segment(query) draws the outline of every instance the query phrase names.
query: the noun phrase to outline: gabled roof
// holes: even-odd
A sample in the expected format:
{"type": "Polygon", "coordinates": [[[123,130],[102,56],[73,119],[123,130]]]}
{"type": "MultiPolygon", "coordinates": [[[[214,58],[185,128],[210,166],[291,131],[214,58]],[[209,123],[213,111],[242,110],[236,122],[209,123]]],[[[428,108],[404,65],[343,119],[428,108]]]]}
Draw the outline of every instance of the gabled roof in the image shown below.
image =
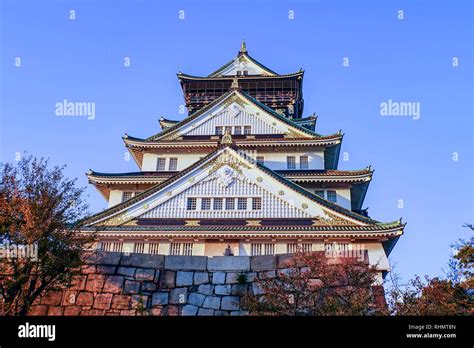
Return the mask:
{"type": "Polygon", "coordinates": [[[266,73],[266,74],[274,76],[279,75],[253,58],[249,55],[247,50],[245,41],[243,41],[240,49],[237,56],[226,64],[215,71],[208,75],[208,77],[215,77],[220,76],[223,71],[234,64],[238,61],[242,59],[246,59],[250,62],[254,64],[266,73]]]}
{"type": "MultiPolygon", "coordinates": [[[[164,190],[169,186],[184,176],[192,172],[206,163],[212,160],[225,150],[233,150],[233,155],[247,161],[249,161],[245,154],[238,152],[238,148],[233,145],[225,145],[219,147],[214,151],[194,164],[167,180],[154,186],[142,193],[124,202],[95,215],[89,218],[85,223],[87,225],[92,225],[102,220],[114,217],[118,213],[142,201],[146,198],[154,194],[164,190]]],[[[377,221],[356,213],[342,207],[334,203],[328,201],[306,190],[261,164],[255,163],[258,168],[272,177],[285,186],[297,192],[322,207],[328,208],[329,210],[358,222],[358,224],[381,224],[377,221]]]]}
{"type": "Polygon", "coordinates": [[[300,125],[296,122],[281,115],[271,108],[260,102],[245,92],[239,89],[234,89],[227,92],[202,108],[193,113],[183,120],[156,134],[145,139],[143,139],[127,136],[127,138],[131,138],[136,140],[155,141],[179,129],[194,120],[207,111],[234,95],[238,95],[256,106],[261,110],[269,114],[280,121],[297,130],[313,138],[323,137],[321,135],[306,128],[300,125]]]}

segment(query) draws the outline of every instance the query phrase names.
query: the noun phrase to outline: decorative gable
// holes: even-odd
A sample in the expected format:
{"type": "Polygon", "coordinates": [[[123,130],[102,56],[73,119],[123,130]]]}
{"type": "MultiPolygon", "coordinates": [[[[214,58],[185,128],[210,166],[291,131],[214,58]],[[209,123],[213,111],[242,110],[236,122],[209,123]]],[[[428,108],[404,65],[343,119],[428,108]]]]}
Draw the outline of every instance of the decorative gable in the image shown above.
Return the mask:
{"type": "Polygon", "coordinates": [[[93,225],[120,225],[138,217],[149,218],[189,218],[193,217],[206,218],[234,217],[249,218],[271,217],[286,218],[314,218],[318,223],[329,224],[334,221],[355,225],[365,225],[365,223],[344,215],[320,203],[319,198],[315,199],[310,197],[299,191],[295,185],[290,183],[285,184],[285,179],[275,176],[276,174],[256,164],[244,154],[234,148],[227,146],[222,148],[183,172],[180,176],[164,185],[158,185],[133,199],[112,209],[110,214],[102,213],[102,217],[94,219],[93,225]],[[224,206],[220,209],[214,209],[214,202],[216,198],[223,198],[222,204],[226,204],[226,198],[234,199],[234,206],[228,209],[224,206]],[[253,198],[260,199],[256,210],[253,206],[253,198]],[[189,205],[188,198],[197,199],[189,205]],[[239,208],[239,197],[242,203],[239,208]],[[207,199],[204,206],[202,200],[207,199]]]}
{"type": "Polygon", "coordinates": [[[224,76],[247,75],[273,76],[276,74],[271,73],[267,70],[263,69],[262,67],[257,64],[245,54],[242,54],[237,57],[231,62],[221,70],[217,74],[212,76],[224,76]]]}
{"type": "Polygon", "coordinates": [[[230,127],[232,134],[264,134],[280,134],[289,135],[297,137],[311,137],[304,129],[281,119],[252,102],[236,91],[189,122],[182,125],[165,137],[169,139],[174,139],[181,136],[209,136],[224,133],[225,127],[230,127]]]}

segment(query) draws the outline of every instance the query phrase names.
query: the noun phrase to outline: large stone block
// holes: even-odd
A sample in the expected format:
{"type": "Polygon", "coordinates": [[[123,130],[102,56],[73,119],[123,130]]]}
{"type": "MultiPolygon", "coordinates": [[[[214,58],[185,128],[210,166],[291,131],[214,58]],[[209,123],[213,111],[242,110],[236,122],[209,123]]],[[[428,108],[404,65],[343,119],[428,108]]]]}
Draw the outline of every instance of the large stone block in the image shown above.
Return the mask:
{"type": "Polygon", "coordinates": [[[118,267],[117,274],[120,275],[131,277],[133,277],[135,273],[136,269],[135,267],[118,267]]]}
{"type": "Polygon", "coordinates": [[[48,306],[46,305],[36,305],[31,307],[28,313],[29,316],[44,316],[46,315],[48,310],[48,306]]]}
{"type": "Polygon", "coordinates": [[[152,306],[156,306],[167,305],[169,301],[169,293],[167,292],[157,292],[152,295],[152,306]]]}
{"type": "Polygon", "coordinates": [[[295,260],[294,258],[294,254],[280,254],[276,256],[277,260],[277,268],[286,268],[297,267],[301,267],[305,266],[304,262],[301,260],[295,260]]]}
{"type": "Polygon", "coordinates": [[[76,291],[66,290],[68,291],[64,291],[64,293],[62,301],[62,306],[70,306],[75,305],[76,300],[77,298],[78,292],[76,291]]]}
{"type": "Polygon", "coordinates": [[[231,291],[231,285],[216,285],[214,291],[215,294],[220,295],[230,295],[231,291]]]}
{"type": "Polygon", "coordinates": [[[188,304],[188,305],[183,306],[181,313],[182,316],[194,316],[197,314],[198,308],[197,306],[191,305],[188,304]]]}
{"type": "Polygon", "coordinates": [[[264,291],[262,287],[259,283],[253,283],[252,286],[252,291],[254,295],[259,295],[264,294],[264,291]]]}
{"type": "Polygon", "coordinates": [[[197,285],[204,284],[209,282],[209,273],[207,272],[195,272],[194,275],[194,284],[197,285]]]}
{"type": "Polygon", "coordinates": [[[221,298],[220,297],[212,296],[207,296],[204,301],[203,305],[201,305],[205,308],[219,309],[220,307],[221,298]]]}
{"type": "Polygon", "coordinates": [[[244,256],[215,256],[208,259],[208,270],[219,271],[246,271],[250,270],[250,257],[244,256]]]}
{"type": "Polygon", "coordinates": [[[248,286],[247,284],[234,284],[233,286],[232,284],[231,293],[233,295],[239,295],[239,296],[244,294],[247,292],[248,286]]]}
{"type": "Polygon", "coordinates": [[[112,301],[113,294],[107,294],[103,293],[97,295],[94,301],[93,308],[98,309],[103,309],[105,310],[110,309],[112,301]]]}
{"type": "Polygon", "coordinates": [[[130,304],[130,300],[131,300],[130,296],[124,295],[114,295],[112,301],[112,303],[111,308],[116,309],[129,309],[130,304]]]}
{"type": "Polygon", "coordinates": [[[69,307],[65,307],[63,316],[77,316],[79,315],[81,311],[81,307],[79,306],[67,306],[69,307]]]}
{"type": "Polygon", "coordinates": [[[91,253],[84,258],[84,262],[87,264],[102,265],[118,265],[120,262],[120,258],[121,260],[122,253],[116,252],[110,252],[96,251],[92,253],[91,253]]]}
{"type": "Polygon", "coordinates": [[[187,302],[187,288],[175,288],[170,291],[170,301],[168,301],[172,304],[183,304],[187,302]]]}
{"type": "Polygon", "coordinates": [[[137,268],[136,272],[135,273],[135,279],[141,281],[153,281],[155,276],[155,270],[153,269],[145,269],[137,268]]]}
{"type": "Polygon", "coordinates": [[[138,294],[140,289],[140,282],[136,281],[125,280],[124,293],[127,294],[138,294]]]}
{"type": "Polygon", "coordinates": [[[191,293],[188,298],[188,303],[197,306],[202,306],[206,296],[198,293],[191,293]]]}
{"type": "Polygon", "coordinates": [[[212,275],[212,284],[224,284],[225,282],[226,277],[226,273],[224,272],[214,272],[212,275]]]}
{"type": "Polygon", "coordinates": [[[213,286],[209,284],[198,285],[198,293],[209,295],[213,293],[213,286]]]}
{"type": "Polygon", "coordinates": [[[74,275],[76,276],[72,276],[71,283],[71,284],[69,288],[71,290],[84,290],[85,288],[87,277],[88,276],[82,275],[74,275]]]}
{"type": "Polygon", "coordinates": [[[189,286],[193,284],[193,278],[194,272],[177,271],[176,282],[176,286],[189,286]]]}
{"type": "Polygon", "coordinates": [[[136,309],[138,308],[143,309],[147,307],[148,300],[148,296],[146,295],[132,295],[131,301],[131,305],[132,309],[136,309]]]}
{"type": "Polygon", "coordinates": [[[76,301],[76,305],[81,306],[86,306],[84,307],[92,306],[94,299],[93,293],[87,292],[81,292],[77,297],[76,301]]]}
{"type": "Polygon", "coordinates": [[[124,277],[122,276],[108,276],[106,280],[103,291],[106,292],[115,293],[117,294],[122,292],[122,288],[124,283],[124,277]]]}
{"type": "Polygon", "coordinates": [[[224,296],[221,301],[221,309],[224,310],[229,310],[234,311],[239,309],[240,300],[238,296],[224,296]]]}
{"type": "Polygon", "coordinates": [[[214,310],[212,309],[204,308],[200,308],[198,312],[198,316],[213,316],[214,314],[214,310]]]}
{"type": "Polygon", "coordinates": [[[138,253],[131,253],[127,255],[123,255],[121,260],[120,265],[124,266],[128,266],[145,268],[162,269],[164,264],[164,255],[154,255],[138,253]]]}
{"type": "Polygon", "coordinates": [[[96,270],[97,274],[102,274],[111,275],[115,274],[116,266],[112,266],[98,265],[96,270]]]}
{"type": "Polygon", "coordinates": [[[165,269],[170,270],[181,270],[179,271],[188,270],[206,270],[207,266],[207,256],[185,256],[171,255],[165,257],[165,269]]]}
{"type": "Polygon", "coordinates": [[[64,292],[60,291],[50,290],[52,291],[47,291],[46,295],[41,299],[41,304],[48,305],[52,305],[57,306],[55,305],[60,305],[62,301],[63,293],[64,292]]]}
{"type": "Polygon", "coordinates": [[[95,292],[101,292],[105,282],[105,277],[104,275],[94,274],[89,274],[87,278],[87,280],[85,290],[88,291],[95,292]]]}
{"type": "Polygon", "coordinates": [[[159,287],[162,288],[174,288],[175,286],[176,271],[170,271],[166,270],[168,271],[162,271],[161,274],[159,283],[159,287]]]}
{"type": "Polygon", "coordinates": [[[261,256],[253,256],[250,258],[251,270],[254,271],[274,270],[276,267],[276,257],[272,255],[263,255],[261,256]]]}

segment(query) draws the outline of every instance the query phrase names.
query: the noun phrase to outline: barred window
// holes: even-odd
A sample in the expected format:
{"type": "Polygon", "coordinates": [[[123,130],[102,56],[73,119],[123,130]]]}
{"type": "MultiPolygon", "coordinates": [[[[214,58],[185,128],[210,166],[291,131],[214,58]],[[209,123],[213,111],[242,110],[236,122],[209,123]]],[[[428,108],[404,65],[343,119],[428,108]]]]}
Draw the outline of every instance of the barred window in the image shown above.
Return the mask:
{"type": "Polygon", "coordinates": [[[295,243],[287,243],[287,253],[296,253],[297,251],[297,244],[295,243]]]}
{"type": "Polygon", "coordinates": [[[287,156],[287,169],[296,169],[296,161],[295,156],[287,156]]]}
{"type": "Polygon", "coordinates": [[[251,256],[257,256],[262,255],[262,243],[252,243],[251,246],[251,256]]]}
{"type": "Polygon", "coordinates": [[[240,210],[246,210],[247,208],[247,198],[238,198],[238,202],[237,209],[240,210]]]}
{"type": "Polygon", "coordinates": [[[192,255],[193,247],[193,243],[183,243],[183,246],[182,255],[192,255]]]}
{"type": "Polygon", "coordinates": [[[308,169],[309,167],[308,156],[300,156],[300,169],[308,169]]]}
{"type": "Polygon", "coordinates": [[[312,243],[302,243],[301,246],[301,251],[304,252],[311,252],[312,250],[312,243]]]}
{"type": "Polygon", "coordinates": [[[122,198],[122,202],[124,202],[128,200],[134,196],[134,193],[129,191],[124,191],[126,192],[123,192],[122,198]]]}
{"type": "Polygon", "coordinates": [[[324,190],[316,190],[315,193],[316,195],[322,198],[324,198],[324,190]]]}
{"type": "Polygon", "coordinates": [[[234,210],[235,208],[235,199],[233,198],[226,198],[225,203],[226,201],[226,210],[234,210]]]}
{"type": "Polygon", "coordinates": [[[264,156],[257,156],[256,159],[257,163],[263,165],[264,165],[265,159],[264,161],[264,156]]]}
{"type": "Polygon", "coordinates": [[[187,201],[187,210],[196,210],[197,204],[197,199],[195,198],[188,198],[187,201]]]}
{"type": "Polygon", "coordinates": [[[123,243],[121,242],[114,242],[113,244],[112,251],[115,252],[122,252],[123,247],[123,243]]]}
{"type": "Polygon", "coordinates": [[[251,126],[244,126],[244,134],[246,135],[250,135],[251,133],[251,126]]]}
{"type": "Polygon", "coordinates": [[[134,247],[133,252],[136,253],[143,253],[144,251],[144,249],[145,243],[134,243],[134,247]]]}
{"type": "Polygon", "coordinates": [[[170,246],[170,255],[180,255],[181,247],[181,243],[171,243],[170,246]]]}
{"type": "Polygon", "coordinates": [[[149,249],[148,253],[151,254],[158,254],[159,252],[159,243],[157,242],[152,242],[150,243],[149,244],[149,249]]]}
{"type": "Polygon", "coordinates": [[[201,210],[210,210],[211,208],[211,198],[202,198],[201,203],[201,210]]]}
{"type": "Polygon", "coordinates": [[[159,158],[157,159],[157,163],[156,170],[159,171],[165,171],[166,159],[167,158],[159,158]]]}
{"type": "Polygon", "coordinates": [[[274,255],[275,245],[274,243],[265,243],[264,246],[264,255],[274,255]]]}
{"type": "Polygon", "coordinates": [[[112,251],[112,243],[110,242],[103,242],[102,241],[100,250],[103,251],[108,252],[112,251]]]}
{"type": "Polygon", "coordinates": [[[237,135],[241,135],[242,133],[242,127],[240,126],[235,126],[234,129],[234,134],[237,135]]]}
{"type": "Polygon", "coordinates": [[[252,199],[252,210],[261,210],[262,206],[262,199],[259,197],[255,197],[253,198],[252,199]]]}
{"type": "Polygon", "coordinates": [[[216,210],[222,210],[223,208],[223,198],[214,198],[213,205],[213,209],[216,210]]]}
{"type": "Polygon", "coordinates": [[[327,199],[328,201],[336,203],[337,201],[337,196],[336,191],[332,190],[328,190],[327,193],[327,199]]]}
{"type": "Polygon", "coordinates": [[[178,158],[170,158],[169,163],[169,170],[171,171],[175,171],[177,170],[178,158]]]}
{"type": "Polygon", "coordinates": [[[219,126],[216,126],[215,129],[215,134],[218,135],[222,135],[223,133],[223,127],[219,126]]]}

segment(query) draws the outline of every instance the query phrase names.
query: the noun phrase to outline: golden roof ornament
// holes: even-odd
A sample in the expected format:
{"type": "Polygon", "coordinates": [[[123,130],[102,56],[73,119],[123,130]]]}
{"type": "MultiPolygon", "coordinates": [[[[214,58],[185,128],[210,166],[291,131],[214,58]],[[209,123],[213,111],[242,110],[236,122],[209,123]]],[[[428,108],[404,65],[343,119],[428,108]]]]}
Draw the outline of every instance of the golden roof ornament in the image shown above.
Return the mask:
{"type": "Polygon", "coordinates": [[[231,89],[239,89],[239,84],[237,76],[235,76],[231,85],[231,89]]]}
{"type": "Polygon", "coordinates": [[[221,145],[228,145],[232,144],[232,138],[231,133],[229,129],[226,129],[225,134],[222,136],[221,141],[221,145]]]}
{"type": "Polygon", "coordinates": [[[247,53],[246,45],[245,40],[242,40],[241,47],[239,51],[239,53],[247,53]]]}

